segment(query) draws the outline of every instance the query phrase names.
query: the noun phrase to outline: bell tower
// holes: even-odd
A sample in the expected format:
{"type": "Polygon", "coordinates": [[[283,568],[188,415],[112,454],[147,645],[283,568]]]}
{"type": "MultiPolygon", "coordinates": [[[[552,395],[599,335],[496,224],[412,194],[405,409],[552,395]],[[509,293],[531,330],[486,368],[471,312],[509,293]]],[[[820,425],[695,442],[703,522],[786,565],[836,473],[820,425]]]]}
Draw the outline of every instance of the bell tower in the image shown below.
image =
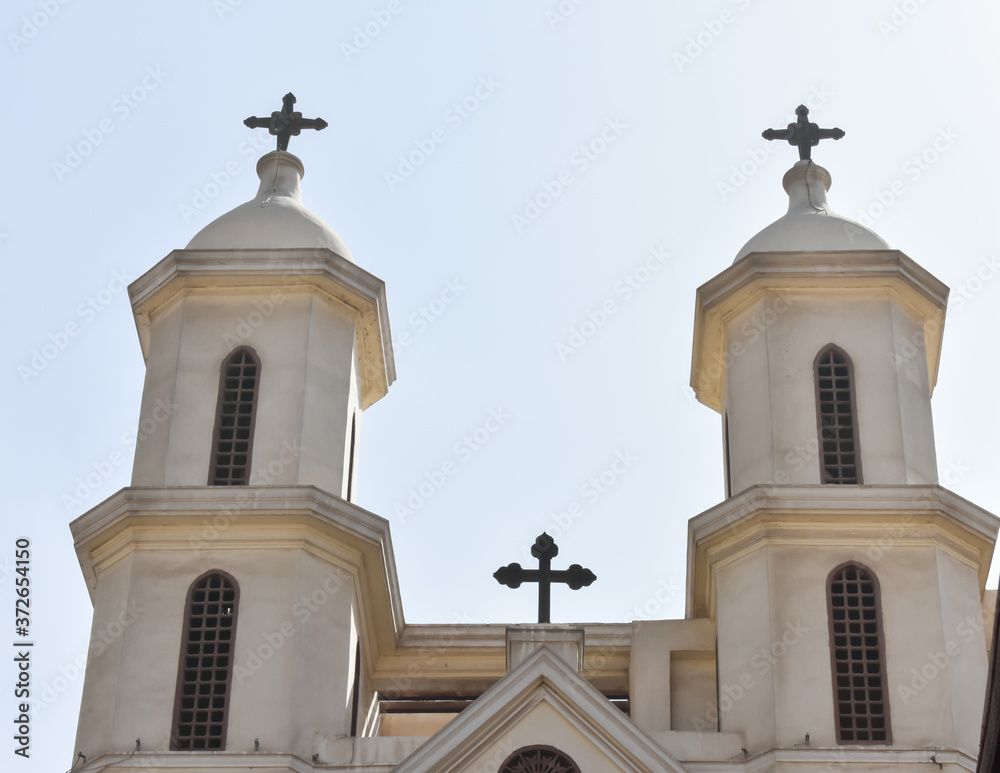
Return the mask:
{"type": "Polygon", "coordinates": [[[753,485],[814,484],[839,481],[861,484],[932,484],[938,482],[930,399],[936,381],[948,290],[938,279],[865,227],[836,215],[826,203],[831,174],[811,160],[800,160],[784,176],[783,185],[790,199],[787,214],[755,236],[741,249],[733,266],[698,289],[692,383],[700,401],[723,414],[728,492],[733,495],[753,485]],[[829,349],[827,367],[816,360],[829,349]]]}
{"type": "Polygon", "coordinates": [[[289,137],[327,124],[292,111],[294,96],[288,94],[282,110],[256,122],[278,137],[278,148],[258,160],[259,190],[253,199],[218,218],[134,282],[129,290],[146,371],[132,484],[74,521],[71,528],[94,605],[94,627],[106,625],[126,606],[135,618],[120,638],[89,656],[76,745],[88,761],[111,765],[138,756],[144,769],[199,770],[235,764],[217,758],[257,752],[260,766],[291,770],[290,758],[323,762],[330,744],[355,732],[359,707],[367,692],[366,659],[376,627],[366,603],[371,593],[392,593],[387,522],[354,506],[361,411],[385,395],[395,376],[383,281],[356,265],[342,240],[302,202],[303,161],[286,151],[289,137]]]}
{"type": "Polygon", "coordinates": [[[879,759],[905,761],[927,747],[966,767],[975,765],[987,662],[982,625],[982,596],[998,526],[997,518],[938,485],[930,400],[937,375],[948,290],[939,280],[870,230],[835,213],[826,200],[832,176],[812,160],[810,150],[822,139],[843,137],[842,130],[819,130],[800,106],[798,123],[763,135],[799,146],[800,158],[783,177],[789,211],[747,242],[732,265],[697,289],[691,384],[699,400],[722,415],[727,500],[689,521],[688,617],[708,617],[716,624],[720,731],[744,733],[748,758],[770,755],[776,763],[819,763],[872,770],[864,754],[875,748],[893,752],[879,759]]]}

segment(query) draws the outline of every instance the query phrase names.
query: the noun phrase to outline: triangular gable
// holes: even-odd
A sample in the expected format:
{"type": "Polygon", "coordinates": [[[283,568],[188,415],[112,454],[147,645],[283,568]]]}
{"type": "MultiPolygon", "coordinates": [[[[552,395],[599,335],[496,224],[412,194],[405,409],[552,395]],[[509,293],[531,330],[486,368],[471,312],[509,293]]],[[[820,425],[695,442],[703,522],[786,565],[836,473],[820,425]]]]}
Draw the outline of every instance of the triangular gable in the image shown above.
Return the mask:
{"type": "Polygon", "coordinates": [[[634,725],[595,688],[547,647],[543,645],[395,768],[393,773],[497,773],[505,759],[518,748],[536,745],[555,747],[570,757],[587,773],[617,773],[621,771],[640,773],[685,773],[685,769],[653,740],[634,725]]]}

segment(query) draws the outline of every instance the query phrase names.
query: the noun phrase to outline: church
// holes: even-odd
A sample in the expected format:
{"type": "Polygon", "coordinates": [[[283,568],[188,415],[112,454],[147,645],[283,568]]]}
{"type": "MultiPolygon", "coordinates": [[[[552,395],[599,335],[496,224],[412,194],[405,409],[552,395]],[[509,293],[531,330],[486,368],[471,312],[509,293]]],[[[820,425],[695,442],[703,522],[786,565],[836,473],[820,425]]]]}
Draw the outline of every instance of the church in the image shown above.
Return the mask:
{"type": "Polygon", "coordinates": [[[939,485],[930,399],[939,368],[948,288],[911,258],[829,207],[830,173],[811,158],[821,139],[839,139],[843,132],[818,128],[801,106],[796,123],[764,135],[797,146],[800,158],[782,177],[789,210],[748,240],[731,265],[696,289],[691,382],[698,400],[721,416],[727,498],[688,521],[685,619],[589,624],[550,624],[546,607],[550,582],[588,585],[590,569],[561,564],[553,539],[540,534],[532,553],[540,565],[498,569],[497,580],[539,595],[539,624],[412,624],[404,621],[388,520],[356,506],[356,457],[363,410],[387,396],[395,374],[384,281],[365,270],[334,231],[302,202],[303,161],[288,151],[289,137],[326,124],[302,118],[289,94],[281,111],[247,123],[277,136],[277,149],[259,158],[257,195],[209,224],[128,286],[146,371],[140,420],[152,419],[156,430],[139,435],[130,484],[70,524],[98,630],[128,608],[141,610],[121,637],[89,655],[72,770],[396,773],[539,773],[977,770],[996,592],[984,589],[1000,519],[939,485]],[[252,343],[231,333],[237,320],[253,328],[252,343]]]}

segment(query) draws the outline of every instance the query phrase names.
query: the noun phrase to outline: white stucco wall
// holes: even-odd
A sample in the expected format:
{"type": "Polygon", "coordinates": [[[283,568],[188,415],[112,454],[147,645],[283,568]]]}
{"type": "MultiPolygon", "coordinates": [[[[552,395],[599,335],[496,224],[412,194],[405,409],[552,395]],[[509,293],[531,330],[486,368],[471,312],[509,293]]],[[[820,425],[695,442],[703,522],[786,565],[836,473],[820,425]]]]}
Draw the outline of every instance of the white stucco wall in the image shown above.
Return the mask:
{"type": "Polygon", "coordinates": [[[95,601],[95,625],[108,626],[125,603],[138,612],[119,638],[101,654],[92,654],[88,666],[77,746],[88,758],[108,750],[130,751],[139,737],[144,751],[168,750],[171,730],[186,598],[192,582],[210,569],[226,571],[238,581],[240,593],[234,651],[234,674],[230,693],[227,747],[229,751],[252,751],[257,737],[264,751],[291,751],[309,760],[323,740],[350,733],[349,675],[355,644],[351,621],[356,601],[352,576],[299,549],[247,549],[209,550],[138,550],[101,573],[95,601]]]}
{"type": "Polygon", "coordinates": [[[804,484],[820,482],[820,459],[813,365],[817,353],[831,342],[845,351],[853,361],[862,480],[866,484],[937,483],[937,472],[926,361],[921,328],[911,316],[887,296],[855,299],[769,292],[726,327],[729,357],[726,373],[725,406],[729,430],[729,463],[733,494],[756,484],[804,484]]]}
{"type": "Polygon", "coordinates": [[[872,551],[846,546],[762,546],[719,569],[717,606],[720,710],[722,730],[744,733],[751,754],[803,743],[808,732],[813,746],[836,746],[836,738],[828,621],[826,583],[830,570],[849,560],[858,561],[873,571],[880,582],[888,701],[893,745],[897,748],[956,748],[975,758],[987,665],[976,570],[940,548],[899,544],[872,551]]]}
{"type": "MultiPolygon", "coordinates": [[[[717,708],[718,722],[722,732],[737,732],[745,734],[746,746],[753,754],[772,747],[775,736],[776,698],[772,671],[760,675],[754,667],[754,658],[759,652],[771,648],[773,640],[773,627],[766,550],[759,550],[719,571],[717,578],[717,628],[719,704],[717,708]]],[[[706,709],[704,719],[711,721],[713,713],[706,709]]]]}
{"type": "Polygon", "coordinates": [[[278,292],[273,296],[187,297],[153,321],[132,482],[136,486],[206,486],[208,476],[222,362],[238,344],[252,347],[262,362],[250,474],[252,483],[260,485],[314,484],[341,497],[346,496],[351,417],[360,413],[355,321],[332,302],[308,293],[278,292]],[[259,310],[274,309],[266,318],[259,310]]]}
{"type": "Polygon", "coordinates": [[[518,722],[487,746],[478,751],[461,769],[467,773],[496,773],[507,757],[519,748],[537,745],[550,746],[569,756],[581,770],[591,773],[620,773],[637,769],[616,755],[609,756],[610,749],[606,746],[600,747],[546,702],[540,702],[522,715],[518,722]]]}
{"type": "Polygon", "coordinates": [[[705,717],[716,701],[715,678],[715,625],[708,619],[637,621],[633,623],[629,667],[630,719],[645,732],[663,732],[673,730],[716,730],[717,716],[705,717]]]}
{"type": "Polygon", "coordinates": [[[96,750],[112,749],[112,734],[117,707],[121,675],[118,668],[127,639],[131,645],[137,634],[130,630],[138,625],[139,618],[145,610],[136,606],[129,593],[134,554],[119,561],[102,574],[101,583],[94,597],[94,613],[83,690],[83,698],[77,732],[76,749],[89,756],[96,750]],[[119,630],[113,626],[123,609],[143,610],[119,635],[112,635],[119,630]]]}

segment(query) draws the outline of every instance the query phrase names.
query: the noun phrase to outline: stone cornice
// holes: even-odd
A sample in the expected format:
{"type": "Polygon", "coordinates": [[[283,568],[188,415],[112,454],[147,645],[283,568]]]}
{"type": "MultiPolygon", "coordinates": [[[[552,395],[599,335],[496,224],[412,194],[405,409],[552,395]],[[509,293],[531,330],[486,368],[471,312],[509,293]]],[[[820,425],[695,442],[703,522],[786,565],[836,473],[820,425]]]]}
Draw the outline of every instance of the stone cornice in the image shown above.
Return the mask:
{"type": "MultiPolygon", "coordinates": [[[[506,674],[506,624],[407,624],[404,620],[388,521],[313,486],[271,487],[212,487],[124,488],[71,523],[78,559],[92,594],[101,571],[137,551],[244,551],[285,549],[305,551],[353,575],[358,592],[360,618],[373,687],[405,697],[452,693],[479,694],[506,674]]],[[[587,624],[584,674],[600,690],[610,693],[625,692],[631,643],[631,624],[587,624]]]]}
{"type": "Polygon", "coordinates": [[[512,726],[524,720],[535,706],[547,703],[612,761],[623,761],[622,769],[642,769],[682,773],[683,769],[663,748],[635,726],[599,692],[543,644],[537,651],[491,688],[397,767],[397,773],[442,773],[469,769],[468,764],[485,748],[495,744],[512,726]]]}
{"type": "Polygon", "coordinates": [[[889,538],[897,546],[931,546],[944,550],[977,571],[981,589],[985,584],[1000,523],[1000,519],[941,486],[843,486],[821,485],[791,486],[759,485],[748,489],[689,520],[688,531],[687,617],[714,617],[714,576],[721,566],[764,545],[843,546],[865,551],[889,538]]]}
{"type": "MultiPolygon", "coordinates": [[[[381,656],[372,677],[375,687],[381,691],[392,690],[405,697],[420,695],[431,696],[440,690],[455,692],[457,684],[469,694],[478,694],[506,674],[506,624],[470,624],[457,622],[453,624],[407,624],[399,637],[395,652],[381,656]]],[[[601,691],[610,694],[624,694],[628,688],[628,673],[632,633],[632,623],[615,624],[585,624],[584,676],[601,691]]]]}
{"type": "MultiPolygon", "coordinates": [[[[743,773],[766,773],[780,769],[802,769],[806,767],[820,766],[829,770],[833,762],[838,769],[874,769],[878,768],[904,770],[923,768],[930,770],[932,765],[942,768],[946,765],[955,770],[975,771],[975,760],[957,749],[885,747],[858,747],[839,746],[772,750],[745,761],[738,769],[743,773]]],[[[689,770],[693,772],[714,769],[700,764],[688,764],[689,770]]]]}
{"type": "MultiPolygon", "coordinates": [[[[96,773],[112,767],[123,770],[166,771],[217,771],[221,773],[244,773],[248,770],[265,770],[271,773],[313,773],[317,770],[335,770],[341,773],[390,773],[403,758],[413,754],[430,739],[415,737],[411,738],[347,738],[334,740],[330,750],[331,759],[320,759],[314,763],[294,754],[277,751],[260,751],[164,752],[108,753],[88,761],[74,773],[96,773]]],[[[681,755],[683,768],[691,772],[715,773],[721,762],[735,773],[761,773],[774,770],[776,765],[828,765],[831,761],[840,766],[863,765],[932,766],[931,755],[940,764],[949,764],[960,770],[976,771],[976,760],[956,749],[839,747],[830,748],[776,749],[746,760],[687,760],[681,755]]],[[[649,733],[661,747],[670,747],[674,736],[691,735],[703,742],[709,739],[727,753],[732,745],[740,743],[741,735],[730,733],[704,735],[675,733],[649,733]]]]}
{"type": "Polygon", "coordinates": [[[930,388],[936,384],[948,291],[946,286],[902,252],[895,250],[872,250],[855,252],[751,253],[698,288],[696,299],[691,385],[700,401],[718,412],[722,410],[725,370],[719,363],[725,363],[727,348],[727,324],[768,294],[776,294],[787,298],[828,297],[835,296],[847,299],[870,297],[890,297],[923,325],[930,388]]]}
{"type": "Polygon", "coordinates": [[[246,773],[250,771],[265,771],[269,773],[314,773],[318,770],[335,770],[341,773],[389,773],[399,761],[427,739],[418,737],[376,738],[338,738],[327,744],[327,758],[309,761],[294,753],[279,750],[241,751],[141,751],[130,753],[110,753],[88,760],[86,764],[75,769],[73,773],[100,773],[113,769],[131,773],[135,771],[216,771],[220,773],[246,773]]]}
{"type": "Polygon", "coordinates": [[[161,551],[303,549],[352,574],[358,587],[363,636],[373,651],[393,652],[398,631],[404,624],[388,521],[315,487],[207,487],[125,488],[71,523],[77,555],[92,594],[100,571],[135,551],[150,550],[161,551]]]}
{"type": "Polygon", "coordinates": [[[357,321],[359,356],[362,368],[363,407],[367,407],[385,395],[395,378],[395,372],[384,282],[331,250],[323,248],[298,248],[277,250],[174,250],[128,287],[143,356],[147,358],[152,321],[184,297],[195,296],[268,295],[276,291],[284,293],[307,292],[318,294],[338,305],[357,321]]]}

